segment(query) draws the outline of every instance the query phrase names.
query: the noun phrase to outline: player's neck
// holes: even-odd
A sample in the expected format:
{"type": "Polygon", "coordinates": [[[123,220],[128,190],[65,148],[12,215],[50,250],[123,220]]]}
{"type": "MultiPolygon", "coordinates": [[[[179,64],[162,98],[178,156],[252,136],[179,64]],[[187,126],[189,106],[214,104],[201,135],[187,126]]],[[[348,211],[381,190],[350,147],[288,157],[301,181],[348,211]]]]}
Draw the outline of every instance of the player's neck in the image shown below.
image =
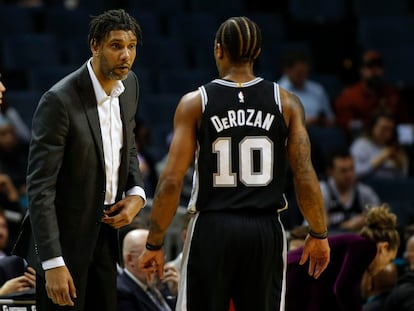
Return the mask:
{"type": "Polygon", "coordinates": [[[253,64],[251,63],[245,63],[245,64],[230,66],[224,70],[223,71],[220,76],[223,79],[229,80],[238,83],[242,83],[250,81],[254,79],[255,77],[253,70],[253,64]]]}

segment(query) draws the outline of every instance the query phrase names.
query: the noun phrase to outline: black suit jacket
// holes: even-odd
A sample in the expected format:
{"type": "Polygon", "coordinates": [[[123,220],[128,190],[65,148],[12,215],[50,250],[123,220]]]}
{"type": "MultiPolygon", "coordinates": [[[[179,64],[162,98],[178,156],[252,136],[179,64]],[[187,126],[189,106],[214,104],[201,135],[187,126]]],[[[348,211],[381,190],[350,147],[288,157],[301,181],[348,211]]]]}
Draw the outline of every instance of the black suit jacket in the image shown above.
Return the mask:
{"type": "MultiPolygon", "coordinates": [[[[120,273],[117,279],[118,311],[159,311],[158,307],[154,303],[144,290],[133,280],[124,272],[120,273]]],[[[170,306],[171,310],[175,310],[176,301],[176,297],[173,297],[167,286],[166,286],[160,291],[169,306],[170,306]]]]}
{"type": "MultiPolygon", "coordinates": [[[[34,114],[32,125],[32,140],[30,145],[27,184],[30,220],[34,240],[28,240],[28,219],[24,222],[22,235],[16,246],[17,253],[22,255],[28,249],[26,255],[30,265],[35,267],[36,271],[42,275],[41,262],[62,255],[74,279],[81,277],[91,259],[98,237],[105,196],[105,173],[103,147],[96,98],[86,63],[81,68],[61,80],[43,95],[34,114]]],[[[134,136],[135,118],[139,92],[137,76],[131,71],[127,79],[123,81],[125,90],[119,99],[123,131],[123,143],[117,196],[117,200],[122,198],[123,193],[134,186],[143,187],[143,180],[139,168],[134,136]]],[[[113,230],[115,240],[117,231],[113,230]]]]}

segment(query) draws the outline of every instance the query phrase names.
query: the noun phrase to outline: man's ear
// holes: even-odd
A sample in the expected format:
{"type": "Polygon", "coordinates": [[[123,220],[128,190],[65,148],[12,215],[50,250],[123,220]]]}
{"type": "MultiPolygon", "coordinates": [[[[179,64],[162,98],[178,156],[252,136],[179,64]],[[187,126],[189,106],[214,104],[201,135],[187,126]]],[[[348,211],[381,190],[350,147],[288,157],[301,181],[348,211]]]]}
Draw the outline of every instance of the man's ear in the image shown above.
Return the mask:
{"type": "Polygon", "coordinates": [[[90,49],[93,55],[95,56],[100,53],[97,51],[99,50],[98,47],[99,47],[97,42],[96,39],[92,39],[90,42],[90,49]]]}
{"type": "Polygon", "coordinates": [[[129,253],[127,253],[125,257],[124,255],[124,266],[128,265],[127,264],[129,265],[131,263],[132,259],[132,255],[129,253]]]}
{"type": "Polygon", "coordinates": [[[215,46],[215,50],[216,56],[218,59],[222,59],[224,57],[224,53],[222,45],[220,43],[216,43],[215,46]]]}

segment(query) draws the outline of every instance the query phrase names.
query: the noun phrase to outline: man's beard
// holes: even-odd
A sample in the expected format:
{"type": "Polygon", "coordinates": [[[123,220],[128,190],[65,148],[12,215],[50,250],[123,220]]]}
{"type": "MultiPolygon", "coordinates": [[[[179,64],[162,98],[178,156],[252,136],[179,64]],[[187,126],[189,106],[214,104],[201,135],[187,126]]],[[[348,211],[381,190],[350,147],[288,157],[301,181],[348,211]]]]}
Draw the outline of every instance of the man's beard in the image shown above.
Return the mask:
{"type": "Polygon", "coordinates": [[[106,78],[113,80],[121,80],[121,81],[126,79],[128,75],[128,73],[126,74],[116,74],[114,70],[116,68],[110,68],[110,67],[107,60],[105,56],[102,55],[100,59],[101,59],[100,67],[102,72],[106,78]]]}
{"type": "Polygon", "coordinates": [[[129,74],[120,75],[114,74],[116,73],[112,70],[108,72],[107,77],[113,80],[121,80],[121,81],[126,79],[128,75],[129,74]]]}

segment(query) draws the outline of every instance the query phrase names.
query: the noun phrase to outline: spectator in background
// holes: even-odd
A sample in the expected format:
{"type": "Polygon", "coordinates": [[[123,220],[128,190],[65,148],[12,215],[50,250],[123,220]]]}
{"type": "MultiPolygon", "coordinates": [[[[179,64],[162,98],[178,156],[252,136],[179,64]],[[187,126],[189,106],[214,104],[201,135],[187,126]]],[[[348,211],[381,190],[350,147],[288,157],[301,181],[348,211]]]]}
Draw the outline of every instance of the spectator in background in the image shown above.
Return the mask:
{"type": "Polygon", "coordinates": [[[371,278],[369,282],[362,282],[362,296],[366,298],[366,302],[363,306],[363,311],[384,311],[384,304],[391,292],[394,287],[397,283],[398,277],[398,271],[394,263],[390,263],[381,271],[376,275],[371,278]]]}
{"type": "MultiPolygon", "coordinates": [[[[181,228],[181,232],[180,236],[183,243],[185,242],[187,234],[187,231],[188,225],[192,215],[189,213],[185,213],[187,214],[183,215],[181,220],[182,222],[181,228]]],[[[174,259],[170,261],[165,264],[166,267],[173,267],[178,270],[177,271],[181,272],[182,258],[183,252],[182,254],[182,250],[174,259]]]]}
{"type": "Polygon", "coordinates": [[[17,238],[20,226],[21,221],[23,217],[24,212],[19,202],[19,195],[17,190],[10,178],[7,174],[0,174],[0,207],[4,213],[5,218],[7,219],[9,225],[8,228],[9,230],[8,239],[11,245],[13,245],[17,238]]]}
{"type": "Polygon", "coordinates": [[[0,259],[4,257],[9,255],[9,231],[7,219],[5,215],[4,210],[0,208],[0,259]]]}
{"type": "Polygon", "coordinates": [[[15,129],[9,119],[0,113],[0,172],[9,176],[21,195],[25,194],[26,173],[28,157],[28,144],[18,139],[16,135],[15,129]]]}
{"type": "Polygon", "coordinates": [[[367,205],[377,205],[381,202],[378,196],[370,186],[357,182],[353,159],[349,152],[345,150],[341,150],[333,153],[328,162],[328,167],[327,171],[328,179],[320,182],[321,189],[327,213],[327,217],[330,230],[335,230],[358,231],[362,228],[365,222],[365,217],[364,210],[367,205]]]}
{"type": "Polygon", "coordinates": [[[123,241],[123,259],[125,267],[117,279],[118,307],[118,311],[139,311],[143,310],[150,311],[166,311],[175,309],[176,299],[178,289],[179,277],[179,272],[173,267],[166,267],[164,277],[162,281],[157,280],[154,275],[152,280],[148,280],[146,272],[140,269],[138,259],[145,248],[145,245],[148,234],[148,230],[142,229],[136,229],[127,233],[123,241]]]}
{"type": "Polygon", "coordinates": [[[299,97],[304,107],[306,123],[307,126],[317,125],[322,126],[329,126],[334,124],[335,118],[331,108],[330,101],[327,94],[322,85],[314,81],[308,79],[310,68],[310,62],[308,57],[305,53],[298,51],[290,51],[285,56],[283,62],[283,75],[278,82],[280,86],[293,93],[299,97]]]}
{"type": "Polygon", "coordinates": [[[15,130],[17,138],[23,142],[28,143],[30,139],[31,135],[30,129],[28,127],[22,119],[17,111],[14,107],[9,107],[7,103],[7,96],[4,96],[6,89],[2,81],[1,80],[2,76],[0,72],[0,107],[1,115],[6,116],[13,126],[15,130]]]}
{"type": "Polygon", "coordinates": [[[409,162],[406,152],[398,143],[396,128],[396,121],[392,114],[383,110],[372,113],[365,132],[350,145],[350,151],[355,162],[355,169],[358,178],[400,178],[408,176],[409,162]]]}
{"type": "Polygon", "coordinates": [[[361,310],[362,306],[361,291],[361,282],[364,275],[365,282],[370,282],[370,278],[377,274],[396,257],[400,242],[399,232],[396,230],[397,218],[395,214],[389,212],[389,208],[385,205],[372,207],[367,211],[366,224],[358,234],[340,234],[327,238],[331,248],[331,260],[326,270],[319,279],[315,280],[308,275],[306,265],[299,265],[302,248],[288,252],[287,282],[286,311],[306,310],[306,311],[361,310]]]}
{"type": "Polygon", "coordinates": [[[406,227],[406,233],[410,234],[406,240],[404,256],[407,262],[407,266],[406,269],[398,281],[397,284],[390,294],[384,306],[384,311],[392,311],[396,310],[401,311],[409,311],[413,310],[414,302],[414,237],[413,232],[410,231],[414,228],[411,226],[406,227]]]}
{"type": "Polygon", "coordinates": [[[405,252],[404,253],[404,257],[407,262],[407,271],[414,271],[414,235],[411,235],[406,242],[405,252]]]}
{"type": "Polygon", "coordinates": [[[8,223],[4,211],[0,209],[0,297],[12,293],[21,292],[35,287],[35,272],[33,268],[27,266],[24,260],[17,256],[10,256],[8,250],[10,244],[9,241],[9,236],[8,223]]]}
{"type": "Polygon", "coordinates": [[[349,135],[354,136],[367,124],[373,111],[379,108],[385,109],[394,115],[398,121],[407,120],[407,115],[401,102],[399,90],[395,87],[389,84],[384,81],[384,73],[382,56],[378,51],[368,50],[362,55],[362,62],[360,70],[360,81],[344,89],[335,101],[335,109],[337,124],[343,128],[349,135]]]}
{"type": "Polygon", "coordinates": [[[398,280],[397,284],[391,292],[385,303],[383,311],[412,311],[414,304],[414,270],[405,274],[398,280]]]}
{"type": "Polygon", "coordinates": [[[392,311],[396,310],[401,311],[412,311],[414,304],[414,255],[413,257],[414,249],[414,236],[411,236],[406,243],[406,247],[405,256],[408,262],[407,270],[398,280],[397,284],[391,292],[385,303],[383,311],[392,311]]]}

